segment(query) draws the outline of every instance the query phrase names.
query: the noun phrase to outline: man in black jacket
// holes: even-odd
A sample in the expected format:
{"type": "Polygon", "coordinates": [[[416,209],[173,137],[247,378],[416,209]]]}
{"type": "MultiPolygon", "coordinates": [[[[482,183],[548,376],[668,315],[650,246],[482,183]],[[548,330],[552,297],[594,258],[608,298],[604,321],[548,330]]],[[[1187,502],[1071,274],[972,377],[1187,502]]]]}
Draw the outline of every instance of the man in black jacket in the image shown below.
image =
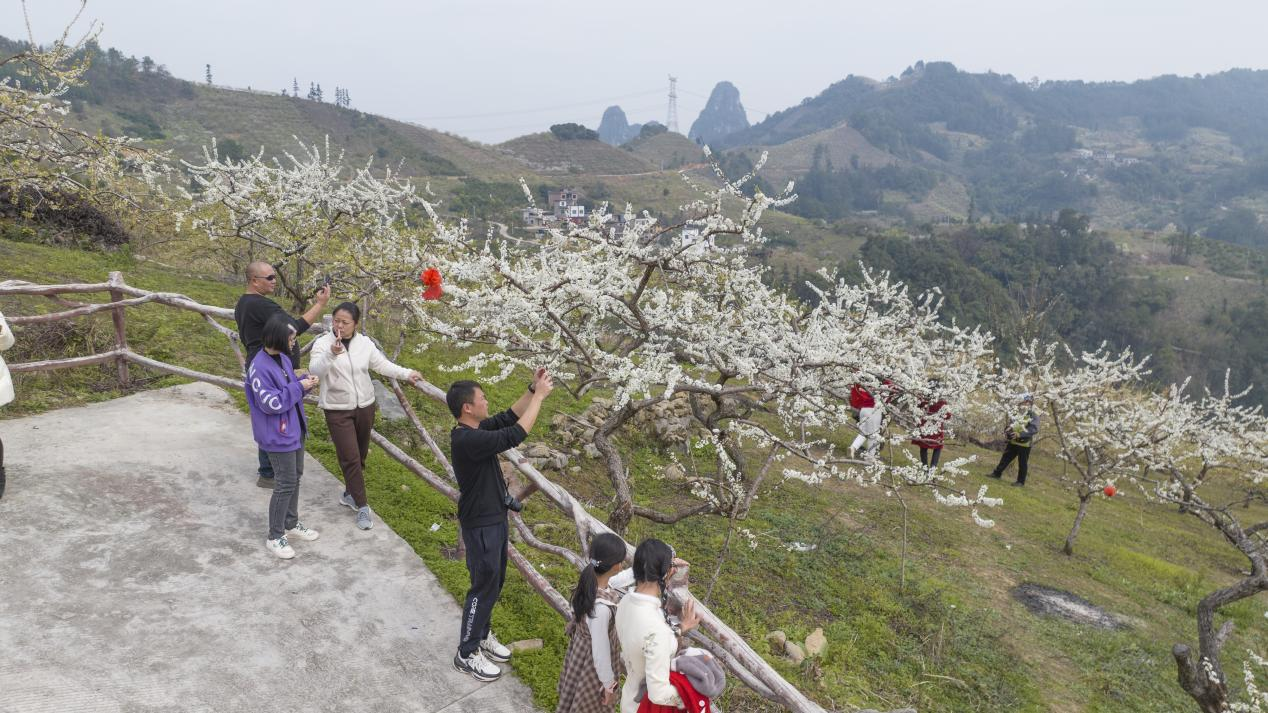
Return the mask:
{"type": "Polygon", "coordinates": [[[1019,398],[1020,415],[1012,419],[1006,427],[1005,436],[1008,442],[999,462],[989,477],[1000,479],[1004,471],[1014,459],[1018,461],[1018,475],[1013,485],[1020,487],[1025,485],[1028,472],[1028,461],[1034,437],[1039,433],[1040,419],[1034,408],[1034,399],[1030,393],[1024,393],[1019,398]]]}
{"type": "Polygon", "coordinates": [[[458,512],[471,584],[465,599],[460,630],[460,644],[453,662],[455,668],[483,682],[500,678],[501,671],[496,664],[509,661],[511,652],[497,640],[490,629],[491,613],[503,586],[507,562],[508,530],[508,509],[520,507],[509,495],[497,455],[522,443],[535,423],[543,401],[553,389],[553,379],[545,369],[538,369],[528,389],[509,410],[490,417],[488,402],[480,386],[474,381],[456,381],[447,392],[447,405],[458,422],[451,432],[451,461],[460,489],[458,512]]]}
{"type": "MultiPolygon", "coordinates": [[[[245,291],[235,306],[234,314],[240,340],[246,349],[246,360],[248,365],[262,347],[263,329],[270,317],[285,310],[267,296],[274,293],[277,287],[277,272],[270,263],[256,260],[248,265],[245,272],[247,282],[245,291]]],[[[291,319],[297,334],[304,334],[313,323],[319,319],[330,297],[330,287],[326,285],[316,293],[316,303],[301,317],[291,319]]],[[[274,484],[272,467],[264,451],[260,449],[257,486],[272,489],[274,484]]],[[[297,341],[290,355],[291,363],[297,368],[300,362],[300,349],[297,341]]]]}

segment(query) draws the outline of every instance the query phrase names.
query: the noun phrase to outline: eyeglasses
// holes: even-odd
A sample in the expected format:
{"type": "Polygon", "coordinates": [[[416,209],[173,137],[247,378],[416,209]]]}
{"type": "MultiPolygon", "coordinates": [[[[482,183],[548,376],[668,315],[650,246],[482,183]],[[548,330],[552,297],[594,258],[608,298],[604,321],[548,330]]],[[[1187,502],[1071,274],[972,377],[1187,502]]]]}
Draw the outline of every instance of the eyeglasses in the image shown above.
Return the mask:
{"type": "Polygon", "coordinates": [[[256,279],[261,279],[266,280],[272,282],[276,281],[277,276],[276,273],[265,276],[255,276],[256,279]]]}

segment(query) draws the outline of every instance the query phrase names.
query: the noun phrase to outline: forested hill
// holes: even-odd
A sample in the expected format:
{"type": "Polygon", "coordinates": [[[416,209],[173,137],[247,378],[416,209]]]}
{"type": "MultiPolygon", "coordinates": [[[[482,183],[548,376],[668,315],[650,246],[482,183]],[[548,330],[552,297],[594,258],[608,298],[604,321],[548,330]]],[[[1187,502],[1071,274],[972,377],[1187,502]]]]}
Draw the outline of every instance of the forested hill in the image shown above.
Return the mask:
{"type": "Polygon", "coordinates": [[[740,150],[775,146],[771,168],[794,177],[816,174],[801,192],[811,198],[799,208],[830,220],[860,210],[876,210],[921,219],[983,217],[1019,220],[1036,213],[1075,208],[1091,215],[1099,226],[1161,228],[1169,224],[1192,227],[1218,238],[1253,245],[1268,245],[1268,232],[1246,217],[1268,215],[1268,71],[1236,70],[1195,77],[1166,76],[1133,82],[1020,81],[1009,75],[962,72],[948,62],[918,63],[896,78],[880,82],[854,75],[748,129],[725,136],[722,146],[740,150]],[[816,201],[820,194],[839,200],[816,201]]]}

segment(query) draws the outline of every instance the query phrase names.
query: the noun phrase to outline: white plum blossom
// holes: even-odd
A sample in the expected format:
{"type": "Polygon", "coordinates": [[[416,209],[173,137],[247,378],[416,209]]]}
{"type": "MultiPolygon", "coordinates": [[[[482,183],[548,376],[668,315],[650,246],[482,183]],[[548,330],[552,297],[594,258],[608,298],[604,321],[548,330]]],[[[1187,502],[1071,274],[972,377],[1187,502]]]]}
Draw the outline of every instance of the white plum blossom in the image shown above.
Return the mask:
{"type": "Polygon", "coordinates": [[[407,211],[416,201],[416,186],[387,167],[377,176],[371,164],[350,170],[344,164],[342,152],[331,151],[328,136],[324,145],[306,145],[296,139],[300,152],[265,159],[264,150],[238,161],[220,155],[214,139],[199,163],[182,162],[197,189],[190,194],[190,208],[182,214],[192,228],[206,234],[236,263],[262,259],[274,263],[284,290],[298,304],[306,301],[320,282],[328,278],[342,291],[360,296],[378,295],[405,284],[417,286],[419,275],[429,264],[425,234],[408,226],[407,211]]]}
{"type": "Polygon", "coordinates": [[[83,12],[84,0],[77,14],[53,43],[42,46],[36,41],[27,16],[27,40],[19,52],[0,61],[5,76],[0,77],[0,141],[5,157],[0,163],[0,186],[12,201],[57,206],[71,194],[112,210],[148,210],[164,198],[159,181],[170,169],[163,155],[143,147],[139,139],[84,132],[66,123],[71,106],[64,97],[71,88],[82,84],[91,59],[88,48],[101,31],[97,23],[91,23],[77,40],[70,35],[83,12]]]}
{"type": "MultiPolygon", "coordinates": [[[[613,393],[614,409],[592,436],[617,496],[608,522],[620,531],[635,515],[666,523],[706,511],[744,517],[773,465],[783,476],[813,483],[836,477],[872,484],[892,475],[904,484],[954,493],[961,460],[933,470],[839,456],[834,435],[853,423],[848,392],[857,383],[885,395],[894,444],[925,427],[923,404],[938,395],[958,409],[982,386],[992,360],[989,334],[948,324],[940,315],[941,298],[935,293],[914,295],[886,275],[864,270],[862,282],[854,285],[827,272],[814,305],[803,304],[764,283],[766,269],[753,259],[752,248],[764,242],[757,224],[764,211],[792,200],[791,186],[778,196],[743,192],[753,173],[729,182],[714,165],[722,180],[663,224],[627,206],[619,216],[599,207],[586,225],[550,229],[536,243],[472,237],[464,224],[447,225],[428,201],[421,202],[432,220],[432,248],[446,280],[448,298],[443,306],[414,298],[411,309],[426,331],[454,343],[490,347],[451,368],[480,372],[489,381],[508,377],[512,368],[546,366],[574,396],[600,387],[613,393]],[[636,503],[620,439],[638,412],[677,397],[689,403],[696,447],[710,449],[714,461],[711,473],[695,473],[690,488],[697,501],[674,513],[664,513],[636,503]],[[940,379],[937,395],[930,390],[933,376],[940,379]],[[694,228],[695,237],[683,237],[683,228],[694,228]]],[[[965,495],[964,506],[981,504],[965,495]]]]}

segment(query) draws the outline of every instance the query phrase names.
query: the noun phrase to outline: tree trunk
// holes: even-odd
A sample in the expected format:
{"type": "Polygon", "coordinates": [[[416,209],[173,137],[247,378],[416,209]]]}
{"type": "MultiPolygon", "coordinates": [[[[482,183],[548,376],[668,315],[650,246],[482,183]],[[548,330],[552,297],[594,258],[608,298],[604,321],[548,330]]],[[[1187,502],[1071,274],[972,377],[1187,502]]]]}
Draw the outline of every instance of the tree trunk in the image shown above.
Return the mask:
{"type": "Polygon", "coordinates": [[[1173,648],[1172,653],[1178,667],[1178,677],[1181,687],[1197,703],[1201,713],[1224,713],[1227,709],[1227,689],[1223,681],[1212,681],[1198,661],[1193,661],[1191,649],[1183,644],[1176,644],[1173,648]]]}
{"type": "Polygon", "coordinates": [[[612,530],[623,536],[633,518],[633,504],[632,493],[623,460],[606,431],[607,423],[603,427],[596,429],[593,442],[600,453],[611,482],[615,491],[615,501],[607,523],[612,530]]]}
{"type": "Polygon", "coordinates": [[[1092,496],[1090,492],[1080,494],[1080,504],[1071,530],[1066,539],[1063,551],[1066,556],[1072,556],[1075,541],[1078,535],[1083,520],[1085,516],[1092,496]]]}

